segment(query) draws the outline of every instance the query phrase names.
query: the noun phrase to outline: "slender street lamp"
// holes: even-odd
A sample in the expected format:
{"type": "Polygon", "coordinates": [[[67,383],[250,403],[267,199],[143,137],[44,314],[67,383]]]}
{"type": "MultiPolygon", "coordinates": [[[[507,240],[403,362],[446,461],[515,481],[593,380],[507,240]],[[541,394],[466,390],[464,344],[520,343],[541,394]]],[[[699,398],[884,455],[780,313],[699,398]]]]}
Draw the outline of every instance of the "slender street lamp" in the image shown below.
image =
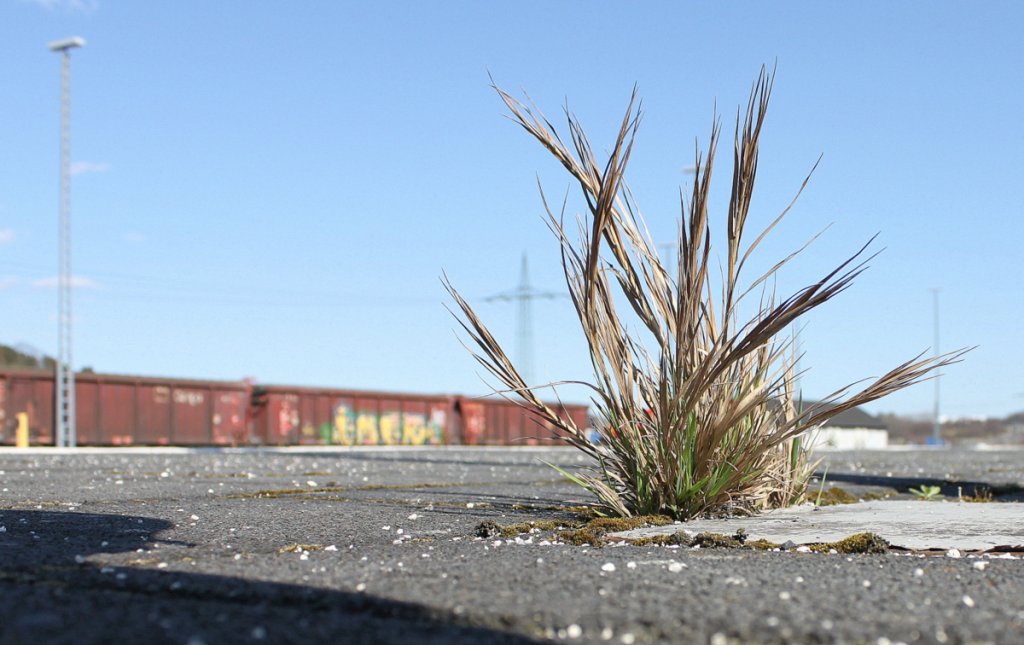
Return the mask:
{"type": "MultiPolygon", "coordinates": [[[[941,442],[940,399],[940,374],[936,373],[934,380],[934,396],[933,429],[932,436],[933,444],[939,445],[941,442]]],[[[933,354],[937,360],[940,350],[939,346],[940,340],[939,313],[939,288],[932,288],[933,300],[933,323],[934,341],[933,354]]]]}
{"type": "Polygon", "coordinates": [[[71,214],[70,129],[70,50],[84,46],[86,41],[78,36],[52,42],[48,46],[51,51],[60,53],[62,57],[61,80],[61,90],[59,230],[58,322],[58,357],[56,368],[55,445],[59,447],[73,447],[77,446],[75,386],[72,357],[71,272],[71,237],[70,218],[71,214]]]}

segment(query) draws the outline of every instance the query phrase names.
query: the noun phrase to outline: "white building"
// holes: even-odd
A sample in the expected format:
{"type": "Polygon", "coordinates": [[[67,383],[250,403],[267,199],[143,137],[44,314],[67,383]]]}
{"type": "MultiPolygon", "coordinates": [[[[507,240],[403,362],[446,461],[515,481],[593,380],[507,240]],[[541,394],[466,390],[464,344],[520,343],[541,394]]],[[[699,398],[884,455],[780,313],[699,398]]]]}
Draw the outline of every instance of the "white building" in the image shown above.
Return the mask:
{"type": "Polygon", "coordinates": [[[867,449],[882,449],[888,446],[888,429],[882,421],[859,408],[854,408],[838,414],[816,431],[807,434],[808,444],[811,449],[840,450],[867,449]]]}

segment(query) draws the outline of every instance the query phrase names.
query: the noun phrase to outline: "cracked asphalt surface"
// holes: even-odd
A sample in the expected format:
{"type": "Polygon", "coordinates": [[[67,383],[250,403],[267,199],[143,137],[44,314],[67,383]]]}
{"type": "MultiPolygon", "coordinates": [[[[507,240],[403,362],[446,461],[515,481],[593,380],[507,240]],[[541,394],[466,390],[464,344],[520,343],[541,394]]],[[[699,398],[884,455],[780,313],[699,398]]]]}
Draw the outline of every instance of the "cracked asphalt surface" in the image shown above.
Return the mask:
{"type": "MultiPolygon", "coordinates": [[[[76,454],[0,451],[0,643],[81,643],[132,642],[173,643],[497,642],[724,643],[1024,643],[1024,562],[1013,555],[953,557],[904,554],[852,555],[624,546],[598,548],[550,543],[550,535],[532,534],[509,539],[477,538],[474,529],[486,519],[504,525],[531,520],[572,518],[569,508],[589,499],[540,460],[572,469],[585,463],[573,450],[449,448],[421,450],[253,451],[82,451],[76,454]]],[[[996,502],[1019,500],[1024,484],[1024,452],[888,451],[827,453],[828,481],[857,495],[873,492],[908,500],[910,486],[940,485],[945,496],[987,489],[996,502]]]]}

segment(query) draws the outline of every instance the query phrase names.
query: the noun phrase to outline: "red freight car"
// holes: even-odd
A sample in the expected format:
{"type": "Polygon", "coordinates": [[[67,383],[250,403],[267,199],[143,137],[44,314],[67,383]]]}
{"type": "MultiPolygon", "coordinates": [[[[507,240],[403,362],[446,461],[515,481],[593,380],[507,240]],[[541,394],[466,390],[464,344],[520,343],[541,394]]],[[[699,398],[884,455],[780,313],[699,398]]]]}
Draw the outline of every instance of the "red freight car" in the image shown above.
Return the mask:
{"type": "MultiPolygon", "coordinates": [[[[246,419],[249,397],[246,383],[152,378],[88,373],[80,373],[75,376],[77,442],[81,445],[235,445],[249,442],[246,419]]],[[[1,370],[0,375],[0,444],[13,444],[17,413],[27,413],[30,441],[34,445],[53,444],[54,374],[47,371],[21,371],[1,370]]]]}
{"type": "Polygon", "coordinates": [[[453,398],[445,396],[418,395],[280,386],[255,386],[252,398],[253,437],[256,441],[273,445],[438,445],[458,442],[453,413],[453,398]]]}
{"type": "MultiPolygon", "coordinates": [[[[84,373],[76,375],[78,445],[439,445],[443,444],[552,445],[562,442],[555,430],[512,403],[499,398],[475,399],[457,396],[422,395],[281,386],[253,386],[247,383],[153,378],[84,373]]],[[[15,443],[19,416],[27,421],[32,445],[53,445],[54,375],[49,371],[0,369],[0,445],[15,443]]],[[[578,404],[554,407],[584,428],[588,409],[578,404]]]]}
{"type": "MultiPolygon", "coordinates": [[[[475,399],[459,398],[457,404],[461,426],[461,443],[468,445],[559,445],[563,443],[562,433],[553,426],[543,421],[530,412],[511,402],[500,398],[475,399]]],[[[586,406],[549,404],[564,418],[571,418],[581,430],[587,427],[588,410],[586,406]]]]}

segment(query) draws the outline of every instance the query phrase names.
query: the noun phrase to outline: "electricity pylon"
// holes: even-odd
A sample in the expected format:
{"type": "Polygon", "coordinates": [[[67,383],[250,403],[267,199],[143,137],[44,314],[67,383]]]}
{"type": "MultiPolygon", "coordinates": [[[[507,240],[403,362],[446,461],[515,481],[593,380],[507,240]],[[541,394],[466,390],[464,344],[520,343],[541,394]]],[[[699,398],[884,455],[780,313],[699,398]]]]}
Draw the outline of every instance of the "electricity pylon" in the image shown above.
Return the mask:
{"type": "Polygon", "coordinates": [[[519,284],[516,289],[504,292],[485,298],[485,302],[506,301],[513,301],[518,302],[516,359],[516,367],[520,374],[528,385],[534,385],[534,362],[532,301],[538,299],[555,299],[564,296],[560,293],[536,290],[530,285],[527,256],[524,251],[522,258],[519,284]]]}

